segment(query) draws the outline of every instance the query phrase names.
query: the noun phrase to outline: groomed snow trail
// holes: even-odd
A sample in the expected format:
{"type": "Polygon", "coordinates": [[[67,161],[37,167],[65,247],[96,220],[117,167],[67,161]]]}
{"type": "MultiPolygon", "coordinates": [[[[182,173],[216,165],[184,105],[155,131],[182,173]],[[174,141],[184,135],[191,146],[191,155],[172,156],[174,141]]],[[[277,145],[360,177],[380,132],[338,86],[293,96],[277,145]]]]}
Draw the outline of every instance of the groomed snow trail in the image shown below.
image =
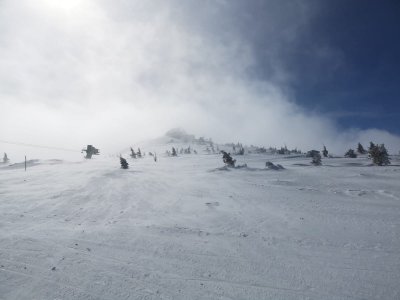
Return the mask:
{"type": "Polygon", "coordinates": [[[223,169],[220,155],[189,155],[168,158],[160,155],[157,164],[150,157],[134,160],[128,159],[130,170],[120,170],[118,158],[102,158],[74,163],[55,160],[31,162],[25,174],[22,165],[0,166],[0,299],[286,299],[400,299],[400,166],[374,167],[365,158],[351,159],[325,159],[321,167],[309,166],[309,159],[259,155],[239,157],[239,164],[246,162],[248,167],[237,169],[223,169]],[[282,164],[287,169],[279,171],[264,169],[267,160],[282,164]]]}

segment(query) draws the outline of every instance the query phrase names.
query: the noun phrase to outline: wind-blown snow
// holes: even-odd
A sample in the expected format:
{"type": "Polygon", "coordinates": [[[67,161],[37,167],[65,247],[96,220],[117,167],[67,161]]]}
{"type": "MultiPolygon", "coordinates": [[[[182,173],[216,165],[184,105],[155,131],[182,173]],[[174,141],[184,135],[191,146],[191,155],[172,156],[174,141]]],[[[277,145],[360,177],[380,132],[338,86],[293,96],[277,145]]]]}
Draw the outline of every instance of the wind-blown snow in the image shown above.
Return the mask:
{"type": "MultiPolygon", "coordinates": [[[[372,167],[366,158],[348,159],[324,159],[321,167],[310,166],[308,158],[249,154],[238,158],[238,164],[248,163],[246,168],[224,170],[220,155],[207,155],[198,147],[200,154],[166,158],[160,153],[170,146],[157,148],[159,160],[156,164],[148,154],[144,159],[128,160],[131,169],[121,170],[118,157],[101,157],[76,163],[54,160],[31,161],[26,174],[21,164],[0,166],[0,299],[330,299],[399,299],[400,295],[400,166],[395,158],[391,167],[372,167]],[[286,169],[277,171],[264,168],[266,160],[283,165],[286,169]]],[[[155,150],[143,148],[146,152],[155,150]]]]}

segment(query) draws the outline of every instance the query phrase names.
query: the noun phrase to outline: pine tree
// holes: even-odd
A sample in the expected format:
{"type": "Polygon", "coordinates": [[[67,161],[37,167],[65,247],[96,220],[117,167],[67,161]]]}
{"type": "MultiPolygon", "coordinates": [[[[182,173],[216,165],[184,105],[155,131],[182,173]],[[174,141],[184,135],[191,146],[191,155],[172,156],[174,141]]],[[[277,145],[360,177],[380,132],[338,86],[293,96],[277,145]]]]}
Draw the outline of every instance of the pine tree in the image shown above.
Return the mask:
{"type": "Polygon", "coordinates": [[[135,157],[137,157],[135,152],[131,146],[130,151],[131,149],[131,155],[130,156],[135,159],[137,158],[135,157]]]}
{"type": "Polygon", "coordinates": [[[142,154],[140,148],[139,147],[137,153],[136,153],[138,158],[142,158],[142,154]]]}
{"type": "Polygon", "coordinates": [[[9,161],[8,157],[6,153],[4,153],[3,162],[3,163],[7,163],[9,161]]]}
{"type": "Polygon", "coordinates": [[[369,153],[375,148],[375,144],[372,142],[370,142],[370,145],[368,149],[368,153],[369,153]]]}
{"type": "Polygon", "coordinates": [[[120,160],[121,168],[124,169],[128,169],[129,167],[129,165],[127,161],[121,156],[120,155],[120,160]]]}
{"type": "Polygon", "coordinates": [[[211,147],[210,145],[212,153],[215,153],[215,149],[213,144],[211,144],[211,147]]]}
{"type": "Polygon", "coordinates": [[[99,154],[99,149],[98,149],[91,145],[87,145],[87,148],[82,150],[82,154],[84,152],[86,152],[86,154],[85,158],[87,159],[91,159],[92,157],[92,155],[99,155],[100,153],[99,154]]]}
{"type": "Polygon", "coordinates": [[[328,150],[327,150],[325,145],[324,144],[322,153],[324,157],[328,157],[328,150]]]}
{"type": "Polygon", "coordinates": [[[311,163],[316,166],[318,166],[322,165],[321,158],[321,154],[319,152],[315,152],[312,157],[312,159],[311,163]]]}
{"type": "Polygon", "coordinates": [[[172,148],[172,154],[170,155],[175,156],[177,156],[177,152],[175,148],[173,146],[172,148]]]}
{"type": "Polygon", "coordinates": [[[350,158],[357,158],[357,155],[353,149],[349,149],[345,154],[344,156],[350,158]]]}
{"type": "Polygon", "coordinates": [[[222,150],[221,152],[223,155],[223,161],[227,166],[231,167],[235,167],[235,164],[236,160],[235,160],[231,157],[230,153],[228,153],[222,150]]]}
{"type": "Polygon", "coordinates": [[[366,154],[367,152],[361,144],[362,143],[358,143],[357,152],[360,154],[366,154]]]}
{"type": "Polygon", "coordinates": [[[368,152],[369,154],[369,158],[372,159],[374,164],[380,166],[386,165],[390,164],[390,159],[388,155],[388,153],[384,145],[385,144],[376,145],[371,142],[370,147],[368,152]]]}

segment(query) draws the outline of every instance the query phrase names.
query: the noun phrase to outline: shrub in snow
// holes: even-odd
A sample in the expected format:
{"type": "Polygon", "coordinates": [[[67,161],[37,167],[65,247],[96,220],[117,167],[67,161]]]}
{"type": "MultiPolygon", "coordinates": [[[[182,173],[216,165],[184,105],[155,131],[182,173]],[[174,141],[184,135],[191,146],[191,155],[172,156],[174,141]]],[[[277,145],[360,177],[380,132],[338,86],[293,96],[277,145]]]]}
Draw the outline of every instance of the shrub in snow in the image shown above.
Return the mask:
{"type": "Polygon", "coordinates": [[[268,169],[277,170],[281,170],[285,168],[279,164],[276,165],[269,161],[266,162],[266,166],[268,169]]]}
{"type": "Polygon", "coordinates": [[[244,155],[245,150],[244,149],[242,146],[241,148],[239,148],[238,152],[235,154],[240,155],[244,155]]]}
{"type": "Polygon", "coordinates": [[[318,151],[313,154],[311,163],[316,166],[318,166],[322,165],[321,158],[321,153],[320,155],[319,151],[318,151]]]}
{"type": "Polygon", "coordinates": [[[369,153],[369,158],[372,159],[374,164],[379,166],[386,165],[390,164],[390,160],[386,149],[384,145],[385,144],[375,145],[375,144],[371,142],[370,145],[368,153],[369,153]]]}
{"type": "Polygon", "coordinates": [[[135,159],[136,159],[137,156],[135,152],[132,147],[130,148],[131,152],[130,156],[135,159]]]}
{"type": "Polygon", "coordinates": [[[129,165],[127,161],[121,156],[120,159],[121,168],[124,169],[128,169],[129,167],[129,165]]]}
{"type": "Polygon", "coordinates": [[[344,156],[350,158],[357,158],[357,155],[353,149],[349,149],[345,154],[344,156]]]}
{"type": "Polygon", "coordinates": [[[235,165],[236,160],[235,160],[231,157],[230,153],[228,153],[222,150],[221,152],[223,155],[223,161],[226,165],[230,167],[234,167],[235,165]]]}
{"type": "Polygon", "coordinates": [[[281,155],[285,155],[290,154],[290,151],[288,150],[286,144],[283,148],[282,146],[278,151],[277,149],[277,153],[281,155]]]}
{"type": "Polygon", "coordinates": [[[210,146],[211,148],[212,153],[215,153],[215,149],[213,144],[210,146]]]}
{"type": "Polygon", "coordinates": [[[267,151],[268,150],[264,148],[266,147],[255,147],[257,148],[253,151],[256,153],[266,153],[267,151]]]}
{"type": "Polygon", "coordinates": [[[328,157],[328,152],[325,145],[324,144],[322,153],[324,157],[328,157]]]}
{"type": "Polygon", "coordinates": [[[300,150],[296,148],[292,150],[291,149],[291,153],[297,154],[301,154],[302,153],[301,150],[300,150]]]}
{"type": "Polygon", "coordinates": [[[358,143],[357,150],[358,153],[361,154],[366,154],[367,152],[361,144],[362,143],[358,143]]]}
{"type": "Polygon", "coordinates": [[[320,151],[316,150],[311,150],[306,153],[306,157],[314,157],[315,155],[320,154],[320,151]]]}
{"type": "Polygon", "coordinates": [[[86,154],[85,158],[87,159],[91,159],[92,157],[92,155],[99,155],[100,153],[99,154],[99,149],[98,149],[91,145],[87,145],[87,148],[82,150],[82,152],[86,152],[86,154]]]}

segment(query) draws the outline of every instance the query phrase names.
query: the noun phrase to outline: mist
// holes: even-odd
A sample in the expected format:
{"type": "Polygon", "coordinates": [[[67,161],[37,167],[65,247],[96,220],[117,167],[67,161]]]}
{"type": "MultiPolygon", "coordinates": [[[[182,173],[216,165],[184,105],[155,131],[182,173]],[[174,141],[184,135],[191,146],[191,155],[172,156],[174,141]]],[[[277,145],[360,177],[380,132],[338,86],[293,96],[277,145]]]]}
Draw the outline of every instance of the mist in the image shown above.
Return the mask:
{"type": "MultiPolygon", "coordinates": [[[[325,144],[330,151],[342,154],[349,148],[354,148],[359,141],[367,146],[369,141],[385,144],[390,152],[400,150],[400,137],[378,129],[341,128],[335,118],[301,108],[288,87],[292,75],[279,63],[284,57],[279,56],[280,50],[296,42],[296,33],[305,28],[318,9],[314,2],[297,2],[291,10],[272,11],[270,20],[264,22],[269,41],[269,62],[260,67],[265,67],[269,76],[260,77],[255,75],[260,71],[253,43],[260,28],[255,28],[250,40],[241,26],[233,21],[243,7],[240,2],[222,1],[205,1],[200,5],[195,1],[188,1],[183,4],[178,1],[75,1],[59,0],[18,1],[5,0],[0,3],[0,95],[1,99],[0,140],[17,142],[79,150],[87,144],[93,144],[105,153],[114,153],[142,140],[159,137],[173,127],[180,127],[195,135],[211,137],[218,142],[241,142],[245,144],[298,148],[302,150],[319,149],[325,144]],[[296,19],[290,17],[294,9],[298,14],[296,19]]],[[[26,150],[19,146],[0,143],[0,152],[18,153],[18,160],[26,150]]],[[[55,152],[48,155],[63,157],[62,153],[55,152]]]]}

